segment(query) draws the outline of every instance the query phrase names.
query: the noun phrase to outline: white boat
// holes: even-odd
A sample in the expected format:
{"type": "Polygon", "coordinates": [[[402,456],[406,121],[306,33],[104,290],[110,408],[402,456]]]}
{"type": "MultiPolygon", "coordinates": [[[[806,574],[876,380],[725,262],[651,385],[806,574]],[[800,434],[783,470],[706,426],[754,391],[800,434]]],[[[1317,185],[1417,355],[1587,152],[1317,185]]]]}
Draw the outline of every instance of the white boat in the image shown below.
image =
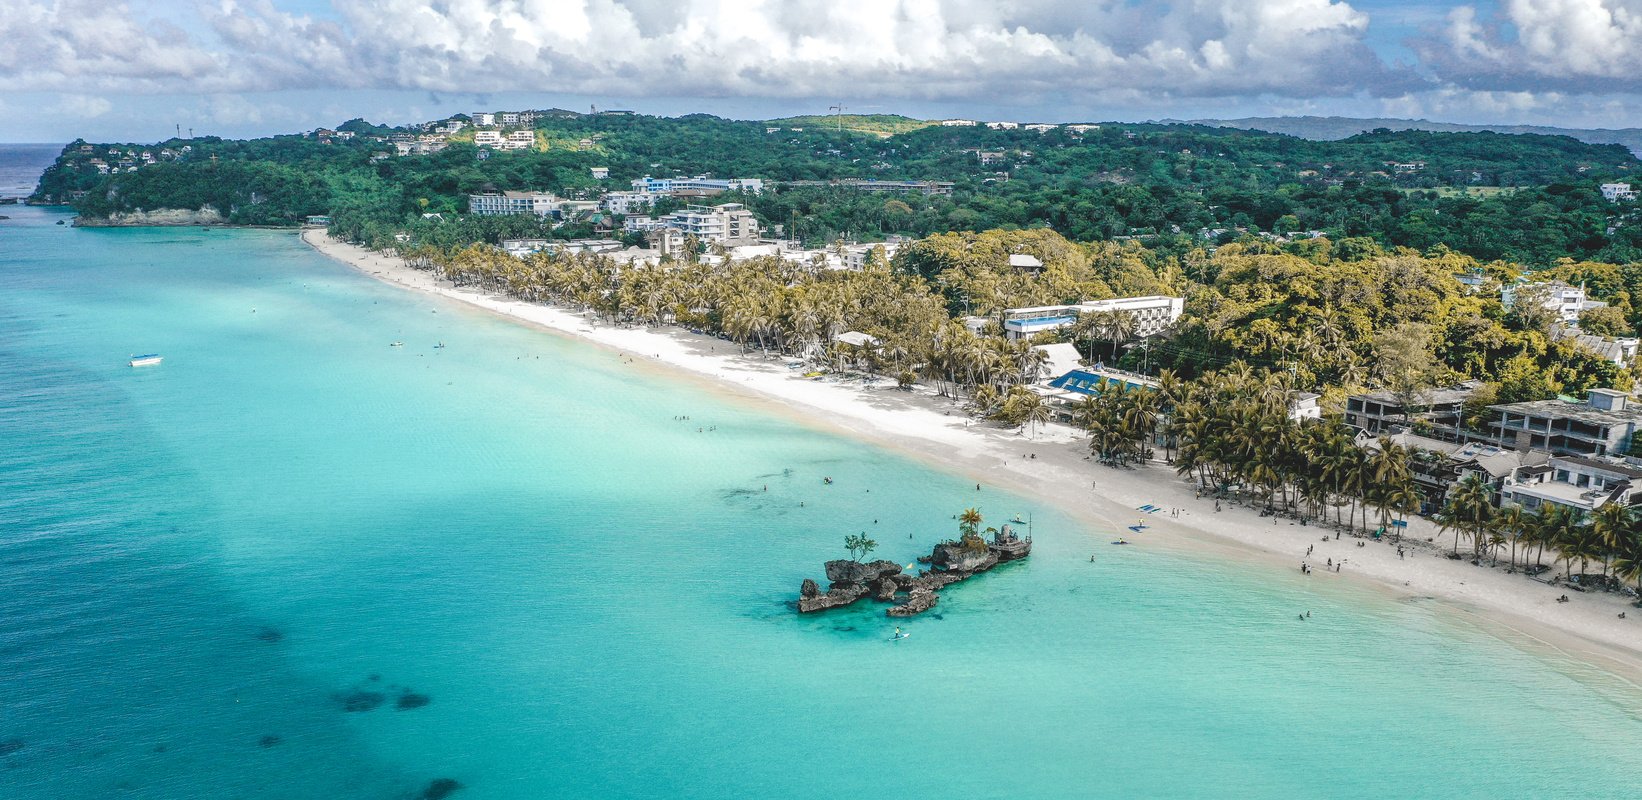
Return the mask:
{"type": "Polygon", "coordinates": [[[130,358],[129,365],[133,367],[157,365],[161,364],[163,357],[158,354],[145,354],[143,355],[134,355],[130,358]]]}
{"type": "Polygon", "coordinates": [[[402,347],[404,343],[401,341],[395,341],[390,343],[389,347],[402,347]]]}

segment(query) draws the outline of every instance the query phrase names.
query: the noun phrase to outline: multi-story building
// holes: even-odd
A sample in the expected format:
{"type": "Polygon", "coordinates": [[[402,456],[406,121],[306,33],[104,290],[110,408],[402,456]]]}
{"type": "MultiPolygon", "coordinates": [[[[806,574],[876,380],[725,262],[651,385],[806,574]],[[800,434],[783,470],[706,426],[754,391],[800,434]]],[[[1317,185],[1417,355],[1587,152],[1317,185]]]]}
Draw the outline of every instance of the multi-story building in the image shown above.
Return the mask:
{"type": "Polygon", "coordinates": [[[660,220],[664,226],[703,242],[713,242],[729,245],[753,244],[758,239],[759,227],[755,216],[741,204],[729,203],[716,206],[691,206],[664,216],[660,220]]]}
{"type": "Polygon", "coordinates": [[[1630,407],[1628,394],[1612,389],[1591,389],[1584,402],[1569,402],[1557,399],[1488,406],[1501,417],[1492,426],[1497,432],[1497,440],[1501,445],[1518,449],[1544,449],[1556,454],[1589,456],[1624,455],[1630,452],[1634,436],[1642,422],[1642,409],[1630,407]]]}
{"type": "Polygon", "coordinates": [[[1083,315],[1110,312],[1130,313],[1135,323],[1133,336],[1147,336],[1162,332],[1176,321],[1183,313],[1184,297],[1146,296],[1093,301],[1078,304],[1007,309],[1002,312],[1004,330],[1010,339],[1026,338],[1043,331],[1055,330],[1073,324],[1083,315]]]}
{"type": "Polygon", "coordinates": [[[756,193],[762,191],[763,183],[762,179],[738,178],[721,179],[704,176],[668,178],[655,178],[647,176],[632,181],[633,191],[654,194],[685,195],[703,196],[728,191],[741,191],[756,193]]]}
{"type": "Polygon", "coordinates": [[[1630,183],[1608,183],[1601,185],[1600,190],[1605,199],[1611,202],[1636,200],[1636,194],[1630,183]]]}
{"type": "Polygon", "coordinates": [[[961,119],[949,119],[941,121],[941,126],[952,127],[972,127],[978,124],[975,120],[961,119]]]}
{"type": "Polygon", "coordinates": [[[474,145],[482,147],[499,147],[503,146],[504,140],[503,135],[500,131],[486,130],[480,130],[475,132],[474,137],[474,145]]]}
{"type": "Polygon", "coordinates": [[[657,195],[641,192],[608,192],[601,199],[602,209],[614,214],[627,215],[646,211],[653,207],[657,195]]]}
{"type": "Polygon", "coordinates": [[[1633,506],[1637,499],[1638,480],[1642,480],[1642,470],[1623,464],[1578,456],[1553,456],[1544,464],[1521,467],[1504,480],[1500,493],[1501,504],[1518,506],[1532,511],[1548,506],[1561,506],[1571,508],[1586,516],[1609,503],[1633,506]]]}
{"type": "Polygon", "coordinates": [[[995,130],[1003,130],[1016,129],[1020,127],[1019,122],[1005,121],[992,121],[984,123],[987,128],[995,130]]]}
{"type": "Polygon", "coordinates": [[[895,193],[918,192],[932,196],[946,196],[952,194],[954,183],[945,181],[880,180],[870,179],[844,178],[830,181],[808,180],[784,181],[781,185],[790,186],[812,186],[846,188],[873,193],[895,193]]]}
{"type": "Polygon", "coordinates": [[[499,124],[505,127],[513,127],[520,124],[520,112],[501,112],[496,115],[499,124]]]}
{"type": "Polygon", "coordinates": [[[1352,395],[1347,398],[1345,413],[1346,423],[1374,435],[1389,432],[1394,428],[1419,426],[1423,434],[1440,440],[1451,441],[1461,438],[1460,430],[1464,403],[1481,384],[1475,380],[1420,393],[1408,407],[1391,392],[1383,391],[1352,395]]]}
{"type": "Polygon", "coordinates": [[[496,125],[496,114],[488,112],[475,112],[470,115],[471,123],[476,127],[491,127],[496,125]]]}
{"type": "Polygon", "coordinates": [[[609,176],[609,169],[606,167],[590,167],[590,171],[591,177],[595,180],[606,180],[609,176]]]}
{"type": "Polygon", "coordinates": [[[503,148],[512,150],[529,149],[535,145],[535,136],[534,131],[528,130],[514,131],[507,134],[503,144],[503,148]]]}
{"type": "Polygon", "coordinates": [[[1546,464],[1551,457],[1550,453],[1540,450],[1518,451],[1502,448],[1486,442],[1457,443],[1424,437],[1405,431],[1377,436],[1362,432],[1357,439],[1358,446],[1376,453],[1385,441],[1401,447],[1408,453],[1408,464],[1415,486],[1421,493],[1421,513],[1430,513],[1440,509],[1451,485],[1470,475],[1476,474],[1495,491],[1496,503],[1505,481],[1520,468],[1546,464]]]}
{"type": "Polygon", "coordinates": [[[1542,283],[1522,283],[1501,289],[1501,304],[1509,311],[1520,296],[1539,296],[1545,308],[1553,312],[1559,320],[1575,326],[1584,311],[1607,306],[1605,302],[1589,300],[1583,286],[1576,287],[1557,281],[1542,283]]]}
{"type": "Polygon", "coordinates": [[[551,216],[559,211],[560,199],[550,193],[503,191],[469,196],[469,212],[478,215],[514,215],[533,214],[543,217],[551,216]]]}

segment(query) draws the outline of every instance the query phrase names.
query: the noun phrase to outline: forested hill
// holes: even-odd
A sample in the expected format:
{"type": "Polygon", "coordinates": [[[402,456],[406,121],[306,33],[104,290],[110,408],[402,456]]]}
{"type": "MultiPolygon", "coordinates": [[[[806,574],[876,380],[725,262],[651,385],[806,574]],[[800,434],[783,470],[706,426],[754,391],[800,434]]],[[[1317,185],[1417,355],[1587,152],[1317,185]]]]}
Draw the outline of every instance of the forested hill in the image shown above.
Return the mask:
{"type": "Polygon", "coordinates": [[[1297,116],[1293,117],[1254,117],[1225,120],[1193,120],[1194,124],[1265,131],[1318,140],[1335,140],[1378,129],[1447,132],[1493,132],[1507,134],[1534,134],[1567,136],[1586,143],[1623,145],[1633,152],[1642,153],[1642,128],[1588,129],[1527,125],[1477,125],[1388,118],[1369,118],[1297,116]]]}
{"type": "Polygon", "coordinates": [[[328,213],[354,235],[379,235],[426,211],[461,212],[468,193],[492,188],[549,190],[577,197],[625,187],[635,177],[695,174],[762,178],[777,186],[747,201],[763,219],[811,241],[1049,226],[1077,241],[1137,237],[1161,246],[1268,232],[1322,231],[1334,238],[1357,236],[1424,249],[1443,244],[1478,257],[1546,264],[1565,256],[1621,261],[1642,260],[1642,230],[1598,194],[1600,182],[1630,179],[1642,166],[1624,146],[1587,144],[1564,136],[1375,131],[1332,142],[1200,125],[1110,124],[1079,131],[1063,126],[1046,131],[933,125],[901,117],[819,117],[736,122],[705,115],[666,118],[626,114],[585,115],[555,110],[534,121],[534,147],[509,153],[475,149],[471,127],[445,137],[445,150],[425,155],[394,155],[394,144],[436,128],[389,128],[355,120],[338,128],[352,137],[305,134],[241,141],[205,137],[144,145],[72,143],[42,179],[35,199],[70,203],[90,218],[139,210],[212,207],[237,224],[294,224],[307,215],[328,213]],[[782,187],[779,183],[840,178],[915,179],[953,182],[951,196],[880,195],[826,187],[782,187]],[[608,167],[608,179],[594,180],[591,167],[608,167]]]}

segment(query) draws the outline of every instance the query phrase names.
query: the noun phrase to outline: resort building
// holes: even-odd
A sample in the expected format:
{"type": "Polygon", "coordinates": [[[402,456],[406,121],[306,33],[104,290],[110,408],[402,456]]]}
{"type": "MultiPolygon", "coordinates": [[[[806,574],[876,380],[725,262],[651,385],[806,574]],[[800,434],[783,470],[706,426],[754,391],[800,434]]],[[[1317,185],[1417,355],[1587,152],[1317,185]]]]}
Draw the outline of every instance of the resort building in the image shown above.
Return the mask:
{"type": "Polygon", "coordinates": [[[691,206],[661,217],[658,221],[664,226],[687,236],[693,236],[703,242],[713,242],[729,245],[753,244],[758,240],[759,226],[754,215],[741,204],[729,203],[711,207],[703,206],[691,206]]]}
{"type": "Polygon", "coordinates": [[[1604,198],[1610,202],[1630,201],[1636,199],[1636,194],[1630,183],[1608,183],[1600,185],[1600,190],[1604,198]]]}
{"type": "Polygon", "coordinates": [[[793,187],[824,187],[847,188],[870,193],[902,193],[917,192],[931,196],[947,196],[952,194],[954,182],[944,181],[884,180],[845,178],[833,180],[806,180],[784,181],[781,185],[793,187]]]}
{"type": "Polygon", "coordinates": [[[1599,456],[1629,454],[1638,425],[1642,423],[1642,409],[1630,407],[1626,393],[1611,389],[1591,389],[1584,402],[1571,402],[1557,399],[1488,406],[1501,417],[1492,426],[1498,433],[1500,445],[1521,450],[1542,449],[1561,455],[1599,456]]]}
{"type": "Polygon", "coordinates": [[[1352,395],[1347,398],[1344,422],[1373,435],[1390,432],[1395,428],[1415,426],[1423,434],[1445,441],[1461,439],[1460,428],[1464,402],[1481,384],[1475,380],[1456,385],[1428,391],[1420,395],[1407,407],[1392,393],[1384,391],[1352,395]]]}
{"type": "Polygon", "coordinates": [[[1380,436],[1360,433],[1357,438],[1357,445],[1371,452],[1378,452],[1383,440],[1402,447],[1410,454],[1408,463],[1415,486],[1421,493],[1421,514],[1432,513],[1441,508],[1449,487],[1472,474],[1480,474],[1485,483],[1493,488],[1497,503],[1506,480],[1522,467],[1544,465],[1551,459],[1551,454],[1542,450],[1514,451],[1483,442],[1455,443],[1422,436],[1406,431],[1380,436]]]}
{"type": "Polygon", "coordinates": [[[707,196],[727,191],[743,191],[751,193],[761,192],[763,188],[763,179],[743,178],[720,179],[704,176],[669,178],[655,178],[646,176],[632,181],[633,191],[651,194],[664,194],[676,196],[707,196]]]}
{"type": "Polygon", "coordinates": [[[1576,287],[1560,282],[1520,283],[1515,286],[1502,288],[1500,301],[1506,310],[1512,309],[1518,296],[1526,294],[1541,294],[1544,307],[1554,313],[1561,322],[1576,326],[1580,316],[1584,311],[1608,306],[1605,302],[1588,300],[1584,286],[1576,287]]]}
{"type": "Polygon", "coordinates": [[[481,147],[502,147],[504,140],[502,132],[491,130],[480,130],[475,132],[474,137],[474,145],[481,147]]]}
{"type": "Polygon", "coordinates": [[[647,211],[652,208],[657,197],[656,195],[642,192],[608,192],[600,200],[603,209],[611,213],[625,215],[647,211]]]}
{"type": "Polygon", "coordinates": [[[496,125],[496,114],[488,112],[475,112],[470,115],[471,123],[476,127],[491,127],[496,125]]]}
{"type": "Polygon", "coordinates": [[[469,212],[476,215],[514,215],[533,214],[543,217],[552,215],[559,211],[560,199],[550,193],[505,191],[473,195],[469,195],[469,212]]]}
{"type": "Polygon", "coordinates": [[[599,239],[507,239],[501,241],[500,247],[514,257],[522,258],[536,252],[561,253],[613,253],[623,249],[623,244],[617,240],[599,239]]]}
{"type": "Polygon", "coordinates": [[[1002,312],[1003,326],[1008,337],[1014,339],[1029,337],[1039,332],[1056,330],[1074,323],[1083,315],[1111,312],[1130,313],[1135,324],[1132,334],[1139,338],[1163,332],[1183,314],[1184,297],[1146,296],[1094,301],[1070,305],[1048,306],[1007,309],[1002,312]]]}
{"type": "Polygon", "coordinates": [[[1512,505],[1533,511],[1548,505],[1569,507],[1586,516],[1607,504],[1634,505],[1637,481],[1642,478],[1642,470],[1627,465],[1578,456],[1552,456],[1547,463],[1519,468],[1505,480],[1500,495],[1502,505],[1512,505]]]}
{"type": "Polygon", "coordinates": [[[940,125],[947,127],[973,127],[978,123],[974,120],[962,119],[949,119],[941,121],[940,125]]]}
{"type": "Polygon", "coordinates": [[[590,167],[590,171],[591,177],[595,180],[606,180],[609,176],[609,169],[606,167],[590,167]]]}

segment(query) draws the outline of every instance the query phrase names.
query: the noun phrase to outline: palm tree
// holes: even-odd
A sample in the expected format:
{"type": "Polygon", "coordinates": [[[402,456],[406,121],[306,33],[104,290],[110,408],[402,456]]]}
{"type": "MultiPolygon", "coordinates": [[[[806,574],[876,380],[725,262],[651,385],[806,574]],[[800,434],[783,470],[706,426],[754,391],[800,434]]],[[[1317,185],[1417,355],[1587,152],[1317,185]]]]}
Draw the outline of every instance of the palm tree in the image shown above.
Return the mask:
{"type": "Polygon", "coordinates": [[[1478,472],[1468,474],[1449,490],[1445,508],[1445,516],[1457,529],[1454,546],[1454,554],[1458,555],[1459,532],[1464,532],[1472,538],[1475,555],[1480,558],[1485,544],[1483,534],[1495,509],[1492,503],[1492,487],[1478,472]]]}
{"type": "Polygon", "coordinates": [[[1053,418],[1053,410],[1041,397],[1032,393],[1029,400],[1025,402],[1025,420],[1032,430],[1033,439],[1039,426],[1046,424],[1053,418]]]}
{"type": "Polygon", "coordinates": [[[1117,310],[1098,312],[1099,321],[1098,325],[1102,336],[1110,341],[1112,345],[1112,361],[1118,360],[1116,354],[1119,346],[1133,336],[1137,326],[1137,320],[1131,312],[1117,310]]]}
{"type": "Polygon", "coordinates": [[[1614,549],[1615,555],[1614,566],[1615,574],[1623,578],[1637,581],[1637,594],[1642,597],[1642,531],[1632,530],[1626,538],[1614,549]]]}
{"type": "Polygon", "coordinates": [[[1502,508],[1494,517],[1491,524],[1494,530],[1507,538],[1511,545],[1509,564],[1514,568],[1516,564],[1516,553],[1519,542],[1523,541],[1529,525],[1529,517],[1523,511],[1520,506],[1513,505],[1502,508]]]}
{"type": "MultiPolygon", "coordinates": [[[[1592,523],[1593,533],[1602,549],[1608,551],[1617,550],[1629,537],[1636,526],[1636,516],[1632,508],[1620,502],[1610,502],[1598,508],[1592,515],[1592,523]]],[[[1604,558],[1604,575],[1607,571],[1606,558],[1604,558]]]]}

